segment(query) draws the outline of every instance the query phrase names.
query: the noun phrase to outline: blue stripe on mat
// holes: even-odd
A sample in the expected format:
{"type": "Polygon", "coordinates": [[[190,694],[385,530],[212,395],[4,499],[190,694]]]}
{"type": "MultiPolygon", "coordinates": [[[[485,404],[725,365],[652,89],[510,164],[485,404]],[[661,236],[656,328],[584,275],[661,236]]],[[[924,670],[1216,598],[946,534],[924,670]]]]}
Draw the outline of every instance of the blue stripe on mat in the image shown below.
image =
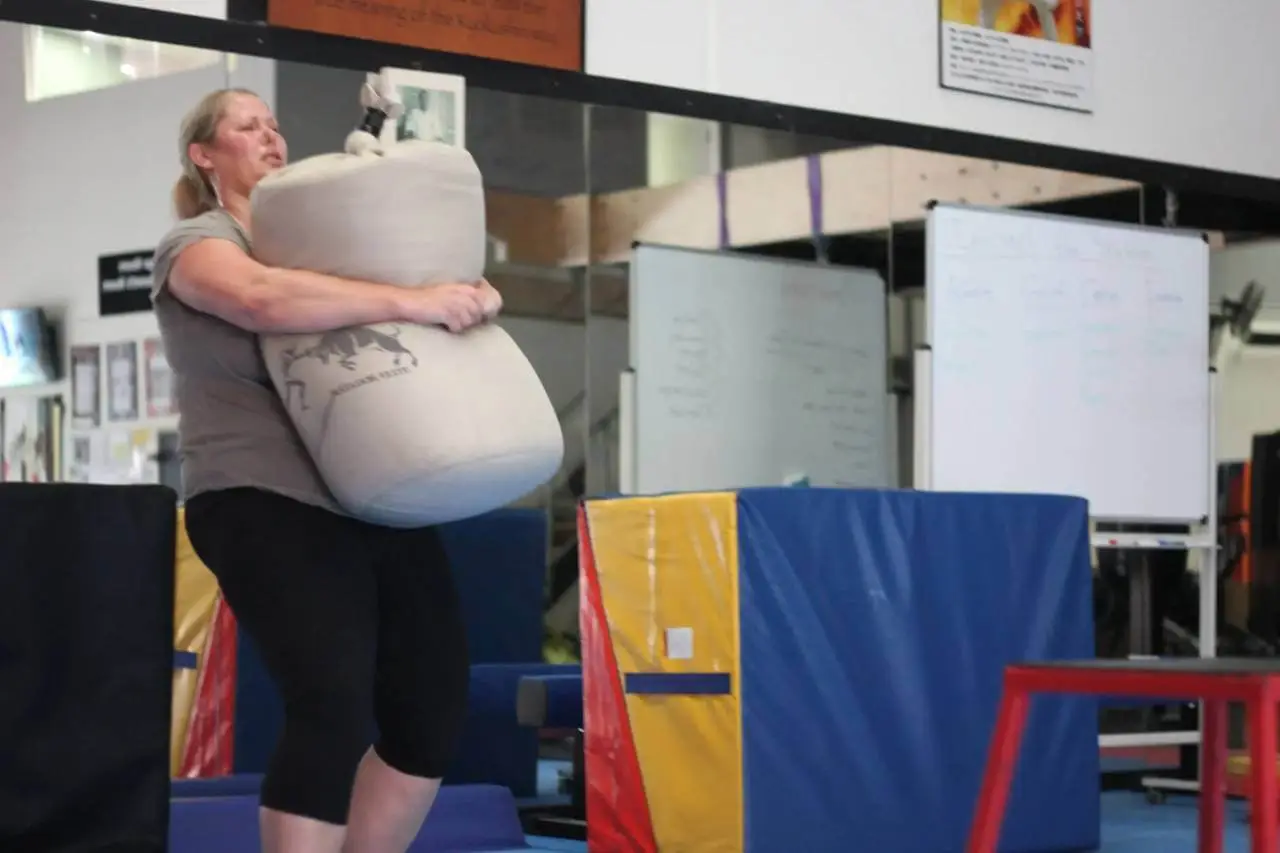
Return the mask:
{"type": "Polygon", "coordinates": [[[625,677],[625,693],[632,695],[728,695],[731,691],[731,681],[728,673],[627,673],[625,677]]]}

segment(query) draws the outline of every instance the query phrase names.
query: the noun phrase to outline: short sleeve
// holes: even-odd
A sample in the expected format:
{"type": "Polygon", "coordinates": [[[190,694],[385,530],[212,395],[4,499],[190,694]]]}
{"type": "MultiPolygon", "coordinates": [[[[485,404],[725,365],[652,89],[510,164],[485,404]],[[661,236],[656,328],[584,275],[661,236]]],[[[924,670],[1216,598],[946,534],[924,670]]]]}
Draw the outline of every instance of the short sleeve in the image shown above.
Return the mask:
{"type": "Polygon", "coordinates": [[[154,302],[166,285],[173,265],[182,251],[192,245],[205,239],[223,239],[235,243],[247,251],[246,240],[230,217],[219,211],[211,211],[196,217],[179,222],[160,241],[154,254],[153,279],[151,297],[154,302]]]}

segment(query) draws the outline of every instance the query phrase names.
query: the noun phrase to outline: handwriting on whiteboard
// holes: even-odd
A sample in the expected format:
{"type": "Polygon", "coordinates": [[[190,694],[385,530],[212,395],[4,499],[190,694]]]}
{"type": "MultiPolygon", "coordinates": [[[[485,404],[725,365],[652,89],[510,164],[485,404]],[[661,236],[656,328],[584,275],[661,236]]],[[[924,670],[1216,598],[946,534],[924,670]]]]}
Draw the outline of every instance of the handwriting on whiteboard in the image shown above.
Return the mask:
{"type": "Polygon", "coordinates": [[[1194,518],[1209,491],[1203,458],[1210,441],[1207,247],[1194,235],[1006,212],[956,209],[946,206],[930,217],[928,295],[932,357],[935,487],[1007,491],[1049,491],[1088,497],[1091,513],[1107,517],[1194,518]]]}
{"type": "Polygon", "coordinates": [[[743,485],[774,485],[801,472],[813,485],[876,486],[885,485],[887,413],[884,282],[871,272],[643,247],[635,268],[642,271],[633,281],[636,314],[654,318],[636,334],[637,429],[639,453],[665,457],[653,466],[652,482],[666,488],[739,487],[743,485]]]}
{"type": "Polygon", "coordinates": [[[700,420],[715,415],[718,406],[717,387],[723,367],[720,330],[716,317],[708,312],[690,312],[673,316],[667,342],[672,358],[672,377],[658,389],[671,417],[683,420],[700,420]]]}

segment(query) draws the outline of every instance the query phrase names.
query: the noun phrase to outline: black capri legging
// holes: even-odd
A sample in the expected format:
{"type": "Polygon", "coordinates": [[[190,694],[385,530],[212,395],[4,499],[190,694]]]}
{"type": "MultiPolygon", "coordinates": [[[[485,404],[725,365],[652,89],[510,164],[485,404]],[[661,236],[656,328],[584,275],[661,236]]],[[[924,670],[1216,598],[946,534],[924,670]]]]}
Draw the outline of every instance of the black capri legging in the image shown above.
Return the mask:
{"type": "Polygon", "coordinates": [[[196,553],[214,574],[236,618],[257,645],[284,701],[285,725],[264,780],[262,806],[339,825],[345,824],[356,768],[371,743],[384,763],[406,774],[427,778],[442,778],[459,735],[465,711],[469,674],[465,631],[450,570],[436,529],[396,530],[370,525],[276,494],[249,488],[199,494],[186,503],[186,529],[196,553]]]}

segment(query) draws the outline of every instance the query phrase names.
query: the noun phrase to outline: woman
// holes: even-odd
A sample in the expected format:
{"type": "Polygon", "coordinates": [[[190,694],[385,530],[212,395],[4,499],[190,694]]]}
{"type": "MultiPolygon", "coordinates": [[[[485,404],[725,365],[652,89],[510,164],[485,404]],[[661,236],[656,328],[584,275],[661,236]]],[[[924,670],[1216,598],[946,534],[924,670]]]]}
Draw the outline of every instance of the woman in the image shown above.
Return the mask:
{"type": "Polygon", "coordinates": [[[153,298],[179,405],[187,529],[195,550],[217,578],[226,601],[257,646],[284,700],[285,723],[262,788],[261,836],[267,853],[402,853],[414,839],[434,798],[462,724],[469,673],[465,635],[450,571],[435,529],[393,530],[365,524],[344,515],[321,480],[289,419],[258,352],[257,334],[318,332],[354,325],[388,321],[441,325],[456,333],[496,316],[502,301],[487,281],[410,289],[262,266],[250,256],[250,193],[260,179],[286,163],[287,147],[268,106],[247,90],[227,90],[204,97],[181,125],[182,174],[173,196],[180,222],[162,239],[155,256],[153,298]]]}

